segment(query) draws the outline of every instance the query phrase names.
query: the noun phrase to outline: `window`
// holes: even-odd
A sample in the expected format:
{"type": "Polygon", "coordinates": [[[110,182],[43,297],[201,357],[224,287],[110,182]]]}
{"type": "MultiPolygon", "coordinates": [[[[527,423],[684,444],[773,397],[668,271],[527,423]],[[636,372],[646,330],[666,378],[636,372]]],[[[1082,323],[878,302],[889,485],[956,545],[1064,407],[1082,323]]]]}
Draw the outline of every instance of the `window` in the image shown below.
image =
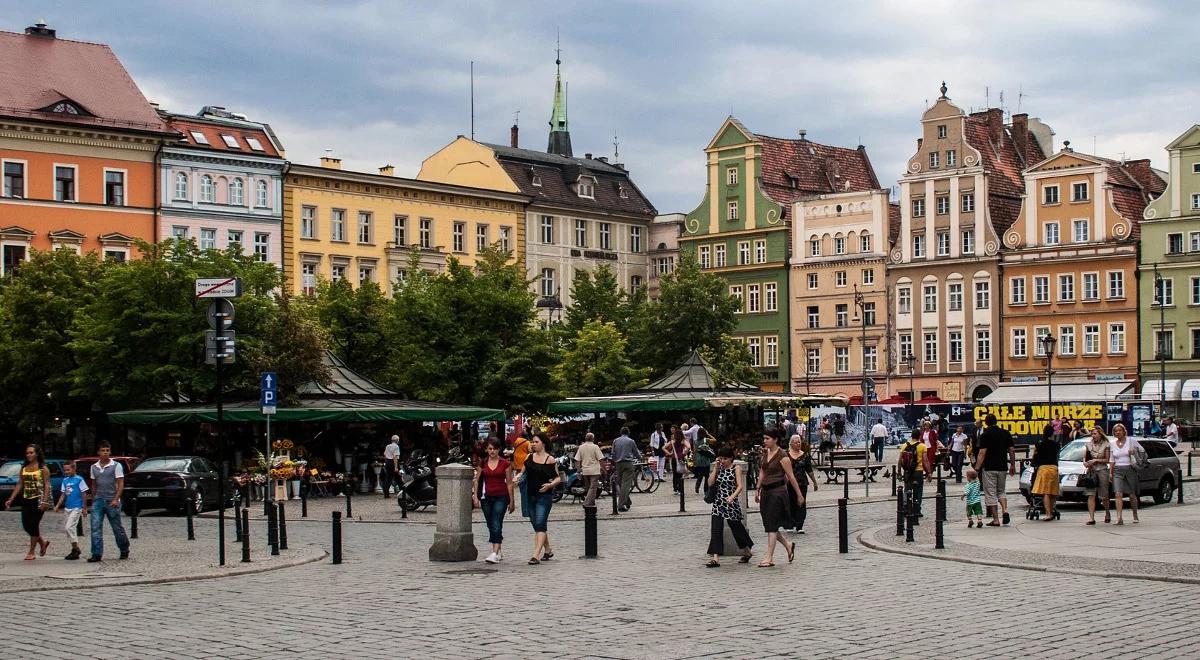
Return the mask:
{"type": "Polygon", "coordinates": [[[737,265],[746,265],[750,263],[750,244],[747,240],[742,242],[738,242],[737,246],[738,250],[738,258],[737,265]]]}
{"type": "Polygon", "coordinates": [[[866,326],[875,326],[877,318],[876,313],[876,302],[865,302],[863,305],[863,321],[866,326]]]}
{"type": "Polygon", "coordinates": [[[182,239],[186,240],[189,236],[189,232],[188,227],[184,226],[179,226],[177,225],[172,227],[172,239],[182,239]]]}
{"type": "Polygon", "coordinates": [[[835,271],[835,287],[843,287],[847,286],[847,275],[846,271],[835,271]]]}
{"type": "Polygon", "coordinates": [[[874,275],[874,270],[870,268],[862,269],[862,285],[873,285],[875,280],[874,275]]]}
{"type": "Polygon", "coordinates": [[[949,283],[947,287],[948,291],[948,311],[962,311],[963,307],[963,283],[949,283]]]}
{"type": "Polygon", "coordinates": [[[952,167],[956,166],[956,150],[946,150],[946,167],[952,167]]]}
{"type": "Polygon", "coordinates": [[[1047,222],[1044,226],[1044,245],[1056,245],[1060,243],[1060,238],[1059,223],[1055,222],[1047,222]]]}
{"type": "Polygon", "coordinates": [[[359,284],[360,286],[374,280],[374,267],[370,265],[360,265],[359,270],[359,284]]]}
{"type": "Polygon", "coordinates": [[[1035,276],[1033,280],[1034,282],[1034,303],[1050,303],[1049,284],[1049,276],[1035,276]]]}
{"type": "Polygon", "coordinates": [[[720,268],[724,268],[727,264],[727,257],[726,259],[727,247],[724,243],[715,245],[713,250],[715,267],[720,268]]]}
{"type": "Polygon", "coordinates": [[[1075,342],[1076,337],[1074,326],[1063,326],[1059,328],[1059,339],[1058,343],[1059,355],[1065,356],[1074,355],[1076,351],[1075,342]]]}
{"type": "Polygon", "coordinates": [[[1190,305],[1200,305],[1200,277],[1192,276],[1190,279],[1190,305]]]}
{"type": "Polygon", "coordinates": [[[345,211],[341,209],[333,209],[331,212],[331,232],[330,236],[331,240],[345,242],[345,211]]]}
{"type": "Polygon", "coordinates": [[[1088,183],[1086,182],[1072,183],[1072,201],[1085,201],[1089,199],[1088,194],[1088,183]]]}
{"type": "Polygon", "coordinates": [[[821,256],[821,245],[820,240],[815,238],[809,240],[809,252],[811,257],[817,257],[821,256]]]}
{"type": "Polygon", "coordinates": [[[200,182],[200,201],[203,202],[211,203],[215,202],[215,186],[214,181],[210,175],[202,175],[200,182]]]}
{"type": "Polygon", "coordinates": [[[734,221],[738,219],[738,201],[732,200],[727,203],[727,220],[734,221]]]}
{"type": "Polygon", "coordinates": [[[924,362],[929,363],[936,363],[938,359],[938,340],[937,333],[927,332],[923,334],[924,352],[924,362]]]}
{"type": "Polygon", "coordinates": [[[594,199],[594,187],[595,183],[593,179],[589,179],[580,177],[577,186],[577,195],[582,198],[594,199]]]}
{"type": "Polygon", "coordinates": [[[484,224],[476,224],[476,254],[483,253],[486,249],[489,243],[489,227],[484,224]]]}
{"type": "Polygon", "coordinates": [[[554,244],[554,219],[552,216],[544,215],[541,218],[541,242],[544,244],[550,245],[554,244]]]}
{"type": "Polygon", "coordinates": [[[911,333],[901,333],[898,337],[898,342],[900,359],[904,360],[908,357],[914,355],[913,348],[913,339],[911,333]]]}
{"type": "MultiPolygon", "coordinates": [[[[925,285],[923,288],[923,311],[927,313],[937,312],[937,285],[925,285]]],[[[960,308],[961,306],[961,287],[960,289],[960,308]]]]}
{"type": "Polygon", "coordinates": [[[868,373],[873,373],[878,371],[878,348],[875,346],[865,346],[863,349],[863,354],[862,358],[864,371],[868,373]]]}
{"type": "Polygon", "coordinates": [[[860,252],[867,253],[871,252],[872,247],[871,238],[870,234],[861,234],[860,237],[860,252]]]}
{"type": "Polygon", "coordinates": [[[611,228],[611,223],[601,222],[598,227],[599,231],[599,243],[598,247],[603,250],[612,250],[611,239],[612,235],[611,228]]]}
{"type": "Polygon", "coordinates": [[[766,240],[755,240],[754,246],[755,254],[755,264],[761,264],[766,263],[767,257],[766,240]]]}
{"type": "Polygon", "coordinates": [[[263,262],[268,262],[270,259],[270,252],[269,248],[270,238],[270,233],[264,233],[256,232],[254,235],[254,256],[256,261],[263,262]]]}
{"type": "Polygon", "coordinates": [[[810,329],[818,329],[820,326],[819,306],[807,306],[807,327],[810,329]]]}
{"type": "Polygon", "coordinates": [[[656,271],[658,275],[666,275],[674,271],[674,257],[662,257],[660,258],[656,258],[655,262],[656,266],[656,271]]]}
{"type": "Polygon", "coordinates": [[[531,185],[535,187],[542,187],[542,181],[540,175],[533,173],[532,174],[533,170],[531,169],[532,176],[531,181],[531,185]]]}
{"type": "Polygon", "coordinates": [[[758,284],[750,284],[746,286],[747,296],[747,312],[752,313],[758,313],[761,309],[761,286],[758,284]]]}
{"type": "Polygon", "coordinates": [[[268,184],[262,180],[256,181],[256,206],[262,208],[266,208],[270,206],[269,201],[269,197],[268,184]]]}
{"type": "Polygon", "coordinates": [[[1191,331],[1191,359],[1200,359],[1200,328],[1193,328],[1191,331]]]}
{"type": "Polygon", "coordinates": [[[900,287],[897,292],[898,314],[909,314],[912,310],[912,292],[910,287],[900,287]]]}
{"type": "Polygon", "coordinates": [[[1174,306],[1173,285],[1173,278],[1160,278],[1156,280],[1154,298],[1152,302],[1152,307],[1160,307],[1158,306],[1169,307],[1174,306]]]}
{"type": "Polygon", "coordinates": [[[67,201],[71,202],[76,201],[75,185],[76,175],[76,168],[68,166],[55,166],[55,199],[58,201],[67,201]]]}
{"type": "Polygon", "coordinates": [[[1108,271],[1108,295],[1109,299],[1113,299],[1124,298],[1124,275],[1123,271],[1108,271]]]}
{"type": "Polygon", "coordinates": [[[818,288],[818,273],[809,273],[807,276],[807,281],[808,289],[813,290],[818,288]]]}
{"type": "Polygon", "coordinates": [[[1109,323],[1109,354],[1125,354],[1125,323],[1121,322],[1109,323]]]}
{"type": "Polygon", "coordinates": [[[765,307],[765,312],[774,312],[778,311],[778,285],[775,283],[767,283],[764,285],[765,307]]]}
{"type": "Polygon", "coordinates": [[[579,248],[587,248],[587,221],[582,219],[576,219],[574,223],[575,225],[575,246],[579,248]]]}
{"type": "Polygon", "coordinates": [[[393,242],[397,248],[407,244],[406,228],[407,222],[407,216],[395,215],[393,221],[393,242]]]}
{"type": "Polygon", "coordinates": [[[698,257],[700,268],[706,269],[711,267],[711,247],[707,245],[699,247],[698,251],[699,257],[698,257]]]}
{"type": "Polygon", "coordinates": [[[234,178],[232,182],[229,185],[229,199],[228,201],[230,205],[241,206],[245,204],[244,185],[244,181],[240,178],[234,178]]]}
{"type": "Polygon", "coordinates": [[[313,263],[304,263],[301,265],[302,283],[302,292],[306,295],[313,295],[316,290],[316,279],[317,281],[316,270],[317,266],[313,263]]]}
{"type": "Polygon", "coordinates": [[[1012,357],[1019,358],[1027,357],[1027,332],[1025,328],[1011,328],[1011,351],[1012,357]]]}
{"type": "Polygon", "coordinates": [[[950,200],[949,196],[936,196],[936,213],[939,215],[944,215],[949,213],[950,205],[950,200]]]}
{"type": "Polygon", "coordinates": [[[947,129],[946,125],[937,125],[936,130],[937,138],[942,139],[947,138],[947,129]]]}
{"type": "Polygon", "coordinates": [[[1046,354],[1045,349],[1044,338],[1051,335],[1050,327],[1034,327],[1034,355],[1037,357],[1044,357],[1046,354]]]}
{"type": "Polygon", "coordinates": [[[188,200],[188,186],[189,182],[187,173],[179,172],[175,176],[175,183],[174,198],[178,200],[188,200]]]}
{"type": "Polygon", "coordinates": [[[368,212],[359,211],[358,216],[358,244],[368,244],[372,243],[373,236],[372,225],[372,214],[368,212]]]}
{"type": "Polygon", "coordinates": [[[261,152],[265,151],[261,143],[257,138],[253,137],[243,137],[252,150],[261,152]]]}
{"type": "Polygon", "coordinates": [[[1045,185],[1043,188],[1043,205],[1051,205],[1058,204],[1060,200],[1059,187],[1056,183],[1052,185],[1045,185]]]}
{"type": "Polygon", "coordinates": [[[806,365],[807,373],[811,375],[819,374],[820,370],[821,356],[819,348],[808,348],[806,351],[806,365]]]}
{"type": "Polygon", "coordinates": [[[948,332],[948,362],[955,363],[961,363],[963,360],[963,335],[962,331],[954,330],[948,332]]]}
{"type": "Polygon", "coordinates": [[[967,229],[961,231],[961,251],[963,255],[971,255],[975,253],[974,242],[974,229],[967,229]]]}
{"type": "Polygon", "coordinates": [[[331,280],[336,281],[344,280],[346,277],[346,272],[347,266],[343,264],[333,264],[331,267],[331,280]]]}
{"type": "Polygon", "coordinates": [[[551,297],[557,294],[557,289],[555,283],[556,273],[553,268],[543,268],[541,271],[541,278],[540,282],[541,294],[544,297],[551,297]]]}
{"type": "Polygon", "coordinates": [[[113,206],[125,206],[125,173],[120,171],[115,171],[107,170],[105,173],[105,204],[113,206]]]}
{"type": "Polygon", "coordinates": [[[243,244],[243,231],[239,230],[227,230],[227,246],[232,247],[236,246],[240,249],[243,244]]]}
{"type": "Polygon", "coordinates": [[[122,249],[104,249],[104,259],[107,261],[111,261],[119,263],[123,263],[127,260],[128,252],[122,249]]]}
{"type": "Polygon", "coordinates": [[[419,244],[422,249],[432,249],[432,218],[420,218],[419,223],[419,244]]]}
{"type": "Polygon", "coordinates": [[[727,179],[727,185],[734,186],[738,184],[738,171],[737,167],[730,167],[726,169],[727,179]]]}
{"type": "Polygon", "coordinates": [[[744,290],[742,285],[734,285],[730,287],[730,294],[736,301],[735,313],[740,313],[744,312],[744,290]]]}
{"type": "Polygon", "coordinates": [[[632,275],[630,278],[630,291],[635,291],[643,286],[643,277],[640,275],[632,275]]]}
{"type": "Polygon", "coordinates": [[[202,228],[200,231],[200,235],[199,248],[202,250],[211,250],[216,249],[216,229],[202,228]]]}
{"type": "Polygon", "coordinates": [[[838,255],[845,254],[846,250],[845,241],[845,237],[834,237],[834,253],[838,255]]]}
{"type": "Polygon", "coordinates": [[[227,147],[233,149],[240,149],[240,145],[237,141],[235,137],[230,135],[225,134],[221,134],[221,138],[227,147]]]}
{"type": "Polygon", "coordinates": [[[1192,165],[1192,173],[1195,174],[1200,174],[1200,162],[1194,162],[1192,165]]]}
{"type": "Polygon", "coordinates": [[[1155,353],[1154,357],[1156,360],[1173,359],[1173,330],[1155,330],[1155,353]]]}
{"type": "Polygon", "coordinates": [[[629,251],[632,253],[640,253],[642,250],[641,246],[642,228],[637,226],[630,227],[630,238],[629,251]]]}
{"type": "Polygon", "coordinates": [[[455,221],[452,226],[452,251],[458,253],[465,252],[465,223],[463,222],[455,221]]]}
{"type": "Polygon", "coordinates": [[[1200,194],[1191,194],[1191,209],[1195,210],[1200,209],[1200,194]]]}
{"type": "Polygon", "coordinates": [[[840,328],[848,327],[848,304],[837,304],[835,307],[835,327],[840,328]]]}
{"type": "Polygon", "coordinates": [[[765,338],[765,346],[766,350],[765,357],[765,365],[769,367],[778,366],[778,362],[779,352],[778,347],[779,341],[777,336],[769,336],[765,338]]]}
{"type": "Polygon", "coordinates": [[[912,217],[925,217],[925,200],[922,198],[917,198],[912,200],[912,217]]]}
{"type": "Polygon", "coordinates": [[[761,366],[761,340],[757,337],[749,337],[747,343],[752,359],[752,366],[757,367],[761,366]]]}
{"type": "Polygon", "coordinates": [[[976,330],[976,361],[988,362],[991,359],[990,340],[990,330],[976,330]]]}
{"type": "Polygon", "coordinates": [[[1026,302],[1026,282],[1024,277],[1014,277],[1010,279],[1010,304],[1017,305],[1024,305],[1026,302]]]}
{"type": "Polygon", "coordinates": [[[1070,302],[1075,300],[1075,281],[1074,274],[1058,274],[1059,295],[1058,300],[1064,302],[1070,302]]]}
{"type": "Polygon", "coordinates": [[[501,251],[508,253],[512,251],[511,244],[511,227],[503,226],[500,229],[500,247],[501,251]]]}
{"type": "Polygon", "coordinates": [[[912,239],[912,244],[913,258],[923,258],[925,255],[925,236],[922,234],[913,234],[912,239]]]}
{"type": "Polygon", "coordinates": [[[3,195],[7,197],[25,198],[25,190],[25,164],[20,162],[3,162],[3,195]]]}
{"type": "Polygon", "coordinates": [[[1089,222],[1085,219],[1077,219],[1073,221],[1073,234],[1074,242],[1081,243],[1086,242],[1090,240],[1089,233],[1089,222]]]}
{"type": "Polygon", "coordinates": [[[200,145],[211,145],[206,135],[202,132],[193,130],[189,132],[195,142],[200,145]]]}
{"type": "Polygon", "coordinates": [[[939,152],[930,152],[929,157],[929,168],[939,168],[939,152]]]}
{"type": "Polygon", "coordinates": [[[1183,233],[1172,233],[1167,235],[1167,254],[1179,254],[1183,252],[1184,248],[1183,233]]]}
{"type": "Polygon", "coordinates": [[[970,213],[974,211],[975,204],[974,193],[963,193],[960,197],[961,204],[960,207],[962,213],[970,213]]]}
{"type": "Polygon", "coordinates": [[[984,281],[975,282],[975,309],[980,310],[985,310],[990,308],[990,282],[984,281]]]}
{"type": "Polygon", "coordinates": [[[849,373],[849,347],[835,347],[835,373],[849,373]]]}
{"type": "Polygon", "coordinates": [[[1085,355],[1098,355],[1100,352],[1100,326],[1097,324],[1085,324],[1083,327],[1083,351],[1085,355]]]}
{"type": "Polygon", "coordinates": [[[936,233],[937,245],[937,256],[949,256],[951,243],[949,232],[941,231],[936,233]]]}

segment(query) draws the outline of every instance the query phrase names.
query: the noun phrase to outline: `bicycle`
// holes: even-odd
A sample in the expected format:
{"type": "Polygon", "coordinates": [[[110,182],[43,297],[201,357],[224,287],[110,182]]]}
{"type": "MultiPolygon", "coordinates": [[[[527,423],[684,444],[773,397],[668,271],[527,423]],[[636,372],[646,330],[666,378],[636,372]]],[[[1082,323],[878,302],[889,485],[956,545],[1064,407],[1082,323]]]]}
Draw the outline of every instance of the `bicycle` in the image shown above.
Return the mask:
{"type": "Polygon", "coordinates": [[[654,493],[662,482],[650,466],[648,462],[640,462],[636,464],[637,469],[634,480],[633,488],[636,492],[643,493],[654,493]]]}

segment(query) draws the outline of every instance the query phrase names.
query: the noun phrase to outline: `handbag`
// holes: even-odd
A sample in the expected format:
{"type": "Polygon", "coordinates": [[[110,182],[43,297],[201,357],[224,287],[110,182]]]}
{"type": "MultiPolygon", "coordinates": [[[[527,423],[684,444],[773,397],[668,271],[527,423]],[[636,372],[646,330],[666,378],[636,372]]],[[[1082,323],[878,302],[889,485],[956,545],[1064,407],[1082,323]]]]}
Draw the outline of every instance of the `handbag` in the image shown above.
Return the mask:
{"type": "Polygon", "coordinates": [[[707,504],[714,504],[717,497],[717,484],[715,479],[714,482],[710,485],[706,482],[704,493],[704,502],[707,504]]]}
{"type": "Polygon", "coordinates": [[[1077,480],[1077,486],[1081,488],[1088,489],[1096,488],[1098,484],[1095,476],[1090,470],[1081,475],[1077,480]]]}

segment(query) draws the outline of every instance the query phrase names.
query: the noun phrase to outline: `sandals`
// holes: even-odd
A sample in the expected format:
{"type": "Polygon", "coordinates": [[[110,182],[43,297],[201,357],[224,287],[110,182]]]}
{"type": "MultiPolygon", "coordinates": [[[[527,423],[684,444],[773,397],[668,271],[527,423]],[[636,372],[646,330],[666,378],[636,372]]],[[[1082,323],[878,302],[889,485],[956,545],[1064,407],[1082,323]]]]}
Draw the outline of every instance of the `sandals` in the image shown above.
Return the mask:
{"type": "Polygon", "coordinates": [[[1085,524],[1091,526],[1096,524],[1095,520],[1090,520],[1085,523],[1085,524]]]}
{"type": "Polygon", "coordinates": [[[40,550],[39,552],[40,556],[44,557],[48,548],[50,544],[50,540],[43,540],[40,544],[40,550]]]}
{"type": "Polygon", "coordinates": [[[720,563],[715,559],[711,559],[703,565],[707,568],[715,568],[720,567],[720,563]]]}
{"type": "Polygon", "coordinates": [[[552,552],[544,552],[543,556],[541,557],[541,561],[545,562],[550,560],[553,559],[554,555],[552,552]]]}
{"type": "Polygon", "coordinates": [[[793,542],[787,548],[788,563],[792,563],[794,559],[795,555],[795,543],[793,542]]]}
{"type": "Polygon", "coordinates": [[[539,559],[536,557],[532,557],[526,562],[530,565],[536,565],[541,563],[539,559]]]}
{"type": "Polygon", "coordinates": [[[755,566],[759,568],[773,567],[776,565],[772,562],[761,562],[755,566]]]}
{"type": "Polygon", "coordinates": [[[746,564],[748,564],[751,558],[751,555],[747,554],[748,555],[742,555],[739,559],[739,563],[746,564]]]}
{"type": "Polygon", "coordinates": [[[35,555],[31,553],[32,554],[27,554],[24,558],[24,560],[28,561],[32,561],[36,559],[35,555]]]}

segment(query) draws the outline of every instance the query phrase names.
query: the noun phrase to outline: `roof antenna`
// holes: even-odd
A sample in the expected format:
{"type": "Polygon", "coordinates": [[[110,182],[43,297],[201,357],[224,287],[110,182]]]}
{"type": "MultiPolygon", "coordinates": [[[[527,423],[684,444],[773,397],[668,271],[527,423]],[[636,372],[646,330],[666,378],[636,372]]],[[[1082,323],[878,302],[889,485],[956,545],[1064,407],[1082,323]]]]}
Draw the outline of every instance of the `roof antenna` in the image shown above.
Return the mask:
{"type": "Polygon", "coordinates": [[[618,137],[614,131],[613,143],[614,149],[614,154],[613,159],[614,163],[620,162],[619,159],[619,142],[618,137]]]}
{"type": "Polygon", "coordinates": [[[1023,91],[1023,84],[1019,84],[1018,99],[1017,109],[1017,113],[1020,113],[1021,109],[1022,101],[1024,96],[1023,91]]]}
{"type": "Polygon", "coordinates": [[[470,63],[470,130],[471,140],[475,141],[475,122],[474,99],[474,63],[473,59],[470,63]]]}

